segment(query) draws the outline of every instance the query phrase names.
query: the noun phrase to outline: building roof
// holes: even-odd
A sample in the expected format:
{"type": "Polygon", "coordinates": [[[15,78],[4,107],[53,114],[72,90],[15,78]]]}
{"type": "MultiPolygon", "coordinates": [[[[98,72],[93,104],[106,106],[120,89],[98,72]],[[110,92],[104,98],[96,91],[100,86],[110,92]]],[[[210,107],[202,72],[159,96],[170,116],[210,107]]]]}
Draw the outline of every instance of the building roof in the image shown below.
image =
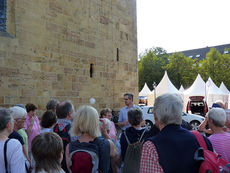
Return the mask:
{"type": "MultiPolygon", "coordinates": [[[[206,58],[206,54],[210,51],[211,48],[216,48],[218,52],[220,52],[222,54],[227,53],[225,54],[230,54],[230,53],[229,49],[228,51],[224,50],[227,48],[230,48],[230,44],[223,44],[225,45],[220,45],[208,47],[195,49],[188,50],[182,51],[178,51],[184,54],[184,56],[189,57],[194,59],[197,58],[198,60],[202,60],[202,59],[206,58]]],[[[168,53],[171,55],[173,53],[168,53]]],[[[176,52],[172,52],[174,53],[176,52]]]]}

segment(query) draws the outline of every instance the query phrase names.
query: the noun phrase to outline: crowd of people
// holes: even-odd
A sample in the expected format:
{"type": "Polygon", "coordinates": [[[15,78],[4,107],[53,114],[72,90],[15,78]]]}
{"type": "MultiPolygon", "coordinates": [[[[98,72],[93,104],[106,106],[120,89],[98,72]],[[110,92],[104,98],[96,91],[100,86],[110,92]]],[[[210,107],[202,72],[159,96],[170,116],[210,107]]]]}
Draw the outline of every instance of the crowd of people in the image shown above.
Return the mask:
{"type": "MultiPolygon", "coordinates": [[[[100,114],[93,106],[83,105],[75,111],[73,103],[68,100],[60,102],[54,99],[50,100],[46,106],[46,110],[40,118],[36,114],[37,106],[31,103],[25,105],[19,104],[9,108],[0,108],[0,173],[19,173],[32,172],[35,173],[63,173],[76,172],[85,173],[92,172],[115,173],[153,173],[157,172],[173,173],[198,172],[202,161],[194,159],[194,155],[200,146],[195,136],[190,132],[191,128],[182,119],[183,102],[179,95],[173,94],[165,94],[157,97],[154,106],[153,116],[155,120],[155,125],[149,130],[145,128],[142,112],[138,106],[133,103],[133,95],[127,92],[124,96],[125,106],[121,109],[117,125],[122,129],[118,131],[116,126],[112,120],[112,110],[108,108],[101,109],[100,114]]],[[[230,162],[230,117],[228,112],[223,106],[222,102],[219,101],[213,104],[213,108],[209,110],[203,122],[199,128],[208,149],[219,154],[228,162],[230,162]]]]}

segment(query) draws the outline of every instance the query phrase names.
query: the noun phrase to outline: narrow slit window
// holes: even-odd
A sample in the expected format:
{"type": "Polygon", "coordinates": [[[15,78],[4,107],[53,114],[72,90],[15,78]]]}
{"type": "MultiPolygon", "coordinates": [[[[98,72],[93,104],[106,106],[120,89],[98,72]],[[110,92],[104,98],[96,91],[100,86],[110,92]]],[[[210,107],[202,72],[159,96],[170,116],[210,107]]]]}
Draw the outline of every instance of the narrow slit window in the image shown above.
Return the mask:
{"type": "Polygon", "coordinates": [[[93,64],[90,64],[90,78],[94,77],[93,76],[93,71],[94,73],[93,68],[93,64]]]}
{"type": "Polygon", "coordinates": [[[117,56],[117,61],[119,61],[119,48],[117,48],[117,55],[116,58],[117,56]]]}

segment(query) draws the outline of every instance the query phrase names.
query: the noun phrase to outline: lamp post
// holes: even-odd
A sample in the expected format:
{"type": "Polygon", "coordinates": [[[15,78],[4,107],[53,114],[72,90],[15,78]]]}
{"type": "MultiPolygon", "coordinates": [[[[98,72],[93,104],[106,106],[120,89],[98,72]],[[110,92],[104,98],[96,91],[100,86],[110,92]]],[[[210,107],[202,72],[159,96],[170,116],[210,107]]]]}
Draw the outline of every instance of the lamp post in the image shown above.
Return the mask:
{"type": "Polygon", "coordinates": [[[154,93],[154,102],[155,104],[156,94],[156,82],[154,81],[152,85],[153,85],[154,93]]]}

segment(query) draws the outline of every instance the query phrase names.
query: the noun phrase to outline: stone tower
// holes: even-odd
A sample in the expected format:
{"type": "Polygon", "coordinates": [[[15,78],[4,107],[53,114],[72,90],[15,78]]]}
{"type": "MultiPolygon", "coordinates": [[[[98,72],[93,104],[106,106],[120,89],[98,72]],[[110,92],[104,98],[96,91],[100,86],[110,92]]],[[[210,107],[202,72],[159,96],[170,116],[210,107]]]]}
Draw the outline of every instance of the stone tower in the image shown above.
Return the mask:
{"type": "Polygon", "coordinates": [[[89,99],[93,97],[96,99],[95,107],[99,110],[105,107],[110,107],[111,109],[118,110],[123,106],[123,94],[126,92],[132,92],[137,98],[138,88],[137,55],[136,1],[137,0],[16,0],[0,0],[0,106],[7,107],[17,103],[34,103],[40,110],[44,110],[46,104],[50,98],[55,98],[61,101],[68,99],[72,101],[76,108],[83,104],[89,104],[89,99]]]}

